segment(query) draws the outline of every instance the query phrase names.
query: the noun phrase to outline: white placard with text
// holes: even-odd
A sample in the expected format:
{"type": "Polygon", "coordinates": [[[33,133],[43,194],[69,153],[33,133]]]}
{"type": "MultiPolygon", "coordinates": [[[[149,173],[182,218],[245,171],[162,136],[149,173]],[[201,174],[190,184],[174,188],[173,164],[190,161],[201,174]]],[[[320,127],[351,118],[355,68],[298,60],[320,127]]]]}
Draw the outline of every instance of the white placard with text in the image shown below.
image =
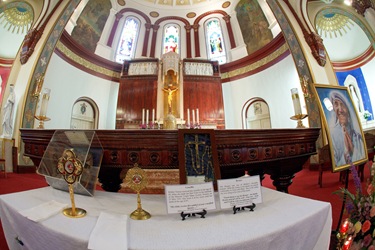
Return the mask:
{"type": "Polygon", "coordinates": [[[248,206],[253,203],[257,204],[258,203],[262,203],[262,199],[260,179],[259,175],[255,176],[251,176],[232,179],[222,179],[217,181],[218,185],[218,189],[221,209],[236,207],[248,206]]]}
{"type": "Polygon", "coordinates": [[[216,209],[213,184],[211,181],[206,183],[198,184],[174,185],[165,185],[165,194],[168,214],[175,213],[182,213],[180,212],[189,213],[195,213],[200,212],[204,210],[212,210],[216,209]]]}

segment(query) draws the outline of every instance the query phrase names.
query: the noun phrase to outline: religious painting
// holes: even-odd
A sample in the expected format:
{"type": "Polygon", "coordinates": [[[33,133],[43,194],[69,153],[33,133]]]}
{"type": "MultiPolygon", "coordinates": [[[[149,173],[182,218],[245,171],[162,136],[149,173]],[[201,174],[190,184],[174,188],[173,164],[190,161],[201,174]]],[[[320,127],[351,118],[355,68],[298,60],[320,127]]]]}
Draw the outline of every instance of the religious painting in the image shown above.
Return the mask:
{"type": "Polygon", "coordinates": [[[319,107],[324,118],[323,122],[327,132],[327,137],[329,145],[333,172],[336,172],[348,169],[352,164],[357,165],[367,161],[367,151],[362,127],[351,96],[347,87],[315,84],[315,88],[316,96],[319,97],[320,103],[319,107]]]}
{"type": "Polygon", "coordinates": [[[247,47],[248,55],[258,50],[273,40],[273,35],[269,27],[270,26],[261,6],[259,4],[257,0],[240,0],[235,9],[237,14],[237,18],[240,26],[244,41],[247,47]]]}
{"type": "Polygon", "coordinates": [[[216,188],[216,181],[221,178],[216,145],[214,133],[214,130],[204,129],[178,129],[179,151],[179,160],[180,182],[182,184],[194,184],[208,182],[213,182],[216,188]]]}
{"type": "Polygon", "coordinates": [[[73,30],[71,35],[74,40],[79,44],[91,52],[95,52],[97,44],[98,43],[111,9],[112,7],[110,0],[90,0],[86,5],[81,14],[77,20],[77,25],[73,30]]]}

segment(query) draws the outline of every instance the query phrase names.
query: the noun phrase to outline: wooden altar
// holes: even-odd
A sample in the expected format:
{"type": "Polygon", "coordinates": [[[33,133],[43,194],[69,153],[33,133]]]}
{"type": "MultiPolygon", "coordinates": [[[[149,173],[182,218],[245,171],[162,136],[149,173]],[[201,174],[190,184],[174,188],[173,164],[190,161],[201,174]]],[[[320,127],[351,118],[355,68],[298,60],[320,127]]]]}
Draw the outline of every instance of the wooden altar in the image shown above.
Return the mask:
{"type": "MultiPolygon", "coordinates": [[[[316,154],[316,141],[320,132],[320,128],[303,128],[301,129],[224,130],[214,130],[221,174],[222,179],[232,178],[242,176],[246,170],[252,175],[260,174],[262,180],[265,174],[270,175],[274,185],[279,191],[288,192],[288,188],[292,183],[295,173],[299,172],[311,155],[316,154]]],[[[108,191],[117,192],[128,169],[136,164],[145,169],[179,169],[178,140],[178,130],[140,130],[95,130],[104,150],[104,154],[99,175],[99,179],[104,190],[108,191]]],[[[43,130],[37,129],[20,129],[21,138],[25,145],[24,155],[30,157],[36,166],[38,166],[53,135],[56,130],[50,129],[43,130]]]]}

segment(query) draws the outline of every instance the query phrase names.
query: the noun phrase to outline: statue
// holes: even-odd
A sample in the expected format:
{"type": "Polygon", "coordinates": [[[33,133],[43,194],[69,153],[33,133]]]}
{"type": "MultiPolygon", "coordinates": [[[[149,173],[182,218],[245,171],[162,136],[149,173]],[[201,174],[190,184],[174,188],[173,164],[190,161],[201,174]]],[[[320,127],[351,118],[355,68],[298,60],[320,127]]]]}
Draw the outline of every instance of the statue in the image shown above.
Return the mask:
{"type": "Polygon", "coordinates": [[[173,93],[179,89],[177,88],[171,88],[171,86],[168,86],[168,88],[164,88],[163,90],[168,93],[168,112],[171,113],[172,111],[172,107],[173,93]]]}
{"type": "Polygon", "coordinates": [[[10,92],[7,100],[6,103],[3,108],[3,114],[2,127],[3,133],[2,137],[6,138],[10,138],[12,137],[13,127],[13,115],[15,100],[14,87],[11,83],[10,88],[10,92]]]}

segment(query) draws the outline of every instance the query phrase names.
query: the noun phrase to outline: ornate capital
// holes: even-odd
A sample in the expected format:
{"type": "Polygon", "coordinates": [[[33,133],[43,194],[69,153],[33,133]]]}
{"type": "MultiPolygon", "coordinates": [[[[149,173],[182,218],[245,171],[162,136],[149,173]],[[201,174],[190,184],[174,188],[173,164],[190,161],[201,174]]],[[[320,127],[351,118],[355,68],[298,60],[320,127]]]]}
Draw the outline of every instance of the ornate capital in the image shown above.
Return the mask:
{"type": "Polygon", "coordinates": [[[223,17],[223,20],[227,23],[231,22],[230,21],[231,16],[229,15],[227,15],[223,17]]]}
{"type": "Polygon", "coordinates": [[[121,13],[117,13],[116,15],[115,13],[116,21],[119,21],[123,16],[123,14],[121,13]]]}
{"type": "Polygon", "coordinates": [[[307,42],[311,50],[312,54],[317,61],[320,66],[324,67],[326,63],[326,54],[322,39],[318,34],[311,32],[313,33],[308,34],[306,33],[304,34],[306,42],[307,42]]]}

